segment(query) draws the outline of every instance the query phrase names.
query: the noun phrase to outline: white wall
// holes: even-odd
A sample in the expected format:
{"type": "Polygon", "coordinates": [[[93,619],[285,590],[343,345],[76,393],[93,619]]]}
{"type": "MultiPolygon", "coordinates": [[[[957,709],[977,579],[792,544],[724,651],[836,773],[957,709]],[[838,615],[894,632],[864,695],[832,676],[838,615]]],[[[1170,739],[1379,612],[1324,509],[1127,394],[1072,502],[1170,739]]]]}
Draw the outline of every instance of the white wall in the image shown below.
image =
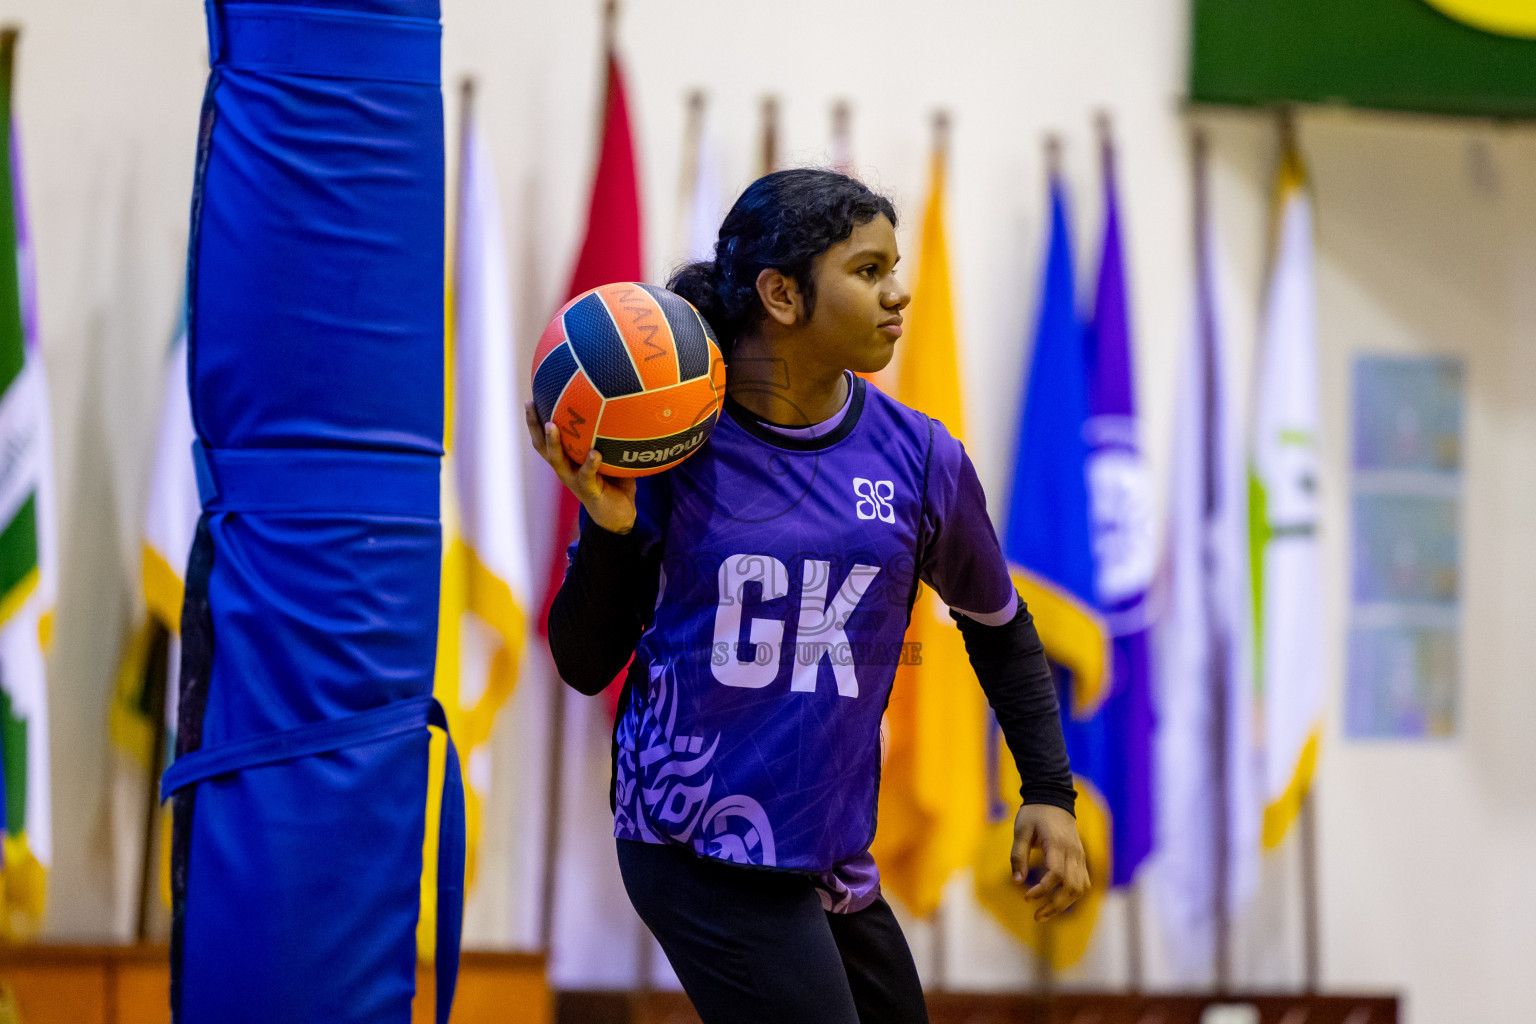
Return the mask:
{"type": "MultiPolygon", "coordinates": [[[[1536,297],[1536,131],[1322,112],[1303,115],[1300,138],[1316,182],[1326,438],[1330,717],[1319,782],[1324,974],[1328,986],[1403,989],[1414,1024],[1523,1020],[1521,969],[1536,956],[1536,752],[1536,688],[1529,687],[1536,546],[1527,527],[1536,480],[1536,297]],[[1462,352],[1470,365],[1462,734],[1442,744],[1347,743],[1339,734],[1347,541],[1348,360],[1360,350],[1462,352]]],[[[685,92],[703,85],[733,191],[751,178],[760,95],[781,96],[784,148],[791,161],[826,161],[829,102],[851,100],[857,166],[901,205],[904,249],[914,253],[930,110],[953,112],[952,241],[970,405],[970,447],[989,491],[1002,489],[1034,296],[1044,207],[1042,133],[1061,131],[1075,197],[1080,266],[1096,261],[1097,175],[1089,121],[1099,108],[1112,112],[1118,133],[1145,440],[1159,482],[1166,471],[1175,367],[1189,313],[1190,247],[1187,123],[1180,111],[1187,16],[1183,0],[859,4],[811,0],[749,5],[708,0],[628,0],[620,26],[641,159],[649,267],[661,278],[671,253],[685,92]]],[[[43,343],[52,378],[65,553],[52,686],[56,853],[49,934],[62,940],[119,935],[106,819],[106,707],[118,645],[133,613],[139,518],[162,354],[176,317],[204,51],[201,5],[181,0],[12,0],[7,15],[23,25],[18,88],[38,255],[43,343]]],[[[451,129],[457,76],[473,70],[501,181],[522,344],[527,347],[563,292],[584,216],[599,83],[598,4],[446,0],[444,59],[451,129]]],[[[604,818],[605,741],[600,715],[569,722],[565,898],[555,974],[570,984],[629,986],[638,960],[633,919],[612,881],[604,818]]],[[[544,683],[541,675],[523,688],[496,741],[501,787],[491,801],[492,819],[526,807],[534,819],[495,837],[504,871],[471,900],[470,933],[485,943],[525,943],[534,934],[544,683]]],[[[1253,114],[1198,114],[1213,134],[1216,219],[1240,289],[1234,370],[1246,373],[1262,263],[1273,127],[1253,114]]],[[[1028,959],[959,895],[945,919],[944,964],[926,924],[910,929],[924,973],[958,987],[1023,987],[1032,975],[1028,959]]],[[[1240,931],[1240,974],[1256,984],[1289,985],[1299,980],[1294,848],[1267,865],[1264,895],[1240,931]]],[[[1066,984],[1119,984],[1124,976],[1123,907],[1114,904],[1100,942],[1066,984]]],[[[1150,979],[1167,982],[1155,943],[1149,943],[1150,979]]]]}

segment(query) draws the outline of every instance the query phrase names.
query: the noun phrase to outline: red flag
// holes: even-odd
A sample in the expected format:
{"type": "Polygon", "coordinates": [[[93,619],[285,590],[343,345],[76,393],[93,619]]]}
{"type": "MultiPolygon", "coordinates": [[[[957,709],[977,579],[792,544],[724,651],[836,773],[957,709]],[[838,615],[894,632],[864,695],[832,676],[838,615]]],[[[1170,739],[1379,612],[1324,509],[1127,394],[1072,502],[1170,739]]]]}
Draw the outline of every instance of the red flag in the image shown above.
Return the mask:
{"type": "MultiPolygon", "coordinates": [[[[623,76],[616,55],[610,47],[607,56],[606,94],[601,139],[584,238],[565,300],[599,285],[620,281],[642,280],[641,211],[633,142],[623,76]]],[[[560,488],[555,536],[558,540],[551,549],[538,628],[546,635],[549,607],[565,573],[567,543],[575,537],[578,503],[568,490],[560,488]]]]}

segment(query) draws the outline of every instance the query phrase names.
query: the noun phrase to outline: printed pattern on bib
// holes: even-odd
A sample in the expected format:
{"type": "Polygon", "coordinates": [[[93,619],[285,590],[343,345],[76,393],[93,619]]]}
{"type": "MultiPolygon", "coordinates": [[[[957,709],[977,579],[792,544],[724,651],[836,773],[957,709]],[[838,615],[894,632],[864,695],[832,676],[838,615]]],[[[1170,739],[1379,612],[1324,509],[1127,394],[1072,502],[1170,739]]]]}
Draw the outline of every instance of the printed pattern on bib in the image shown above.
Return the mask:
{"type": "Polygon", "coordinates": [[[689,845],[701,854],[729,862],[770,867],[777,864],[773,831],[766,812],[759,802],[745,795],[715,795],[718,779],[711,767],[722,737],[677,734],[678,690],[675,666],[665,664],[650,667],[649,676],[655,703],[645,705],[637,720],[633,708],[622,716],[617,733],[618,755],[615,767],[616,836],[653,842],[660,841],[689,845]]]}

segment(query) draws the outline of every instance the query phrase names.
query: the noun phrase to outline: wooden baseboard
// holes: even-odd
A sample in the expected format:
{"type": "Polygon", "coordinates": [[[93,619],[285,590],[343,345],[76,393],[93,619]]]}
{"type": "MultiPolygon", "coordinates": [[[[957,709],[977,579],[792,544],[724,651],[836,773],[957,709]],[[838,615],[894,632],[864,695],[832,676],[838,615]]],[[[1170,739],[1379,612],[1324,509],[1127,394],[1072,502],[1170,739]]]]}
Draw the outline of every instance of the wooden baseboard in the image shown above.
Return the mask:
{"type": "MultiPolygon", "coordinates": [[[[168,948],[163,945],[105,946],[32,945],[0,948],[0,1024],[18,1021],[22,1024],[170,1024],[168,948]]],[[[546,981],[544,956],[532,954],[468,951],[462,955],[451,1024],[552,1024],[555,1008],[546,981]]],[[[413,1024],[431,1024],[434,1015],[435,981],[431,966],[423,965],[418,972],[417,997],[413,1004],[413,1024]]]]}
{"type": "MultiPolygon", "coordinates": [[[[1399,999],[1381,995],[1235,995],[1219,999],[1205,993],[1144,995],[1073,993],[1051,997],[937,992],[926,997],[933,1024],[1213,1024],[1208,1009],[1219,1003],[1234,1008],[1220,1017],[1224,1024],[1398,1024],[1399,999]]],[[[34,946],[0,947],[0,1024],[169,1024],[169,966],[166,946],[34,946]]],[[[542,955],[467,951],[462,955],[452,1023],[457,1024],[697,1024],[698,1018],[682,993],[550,992],[542,955]]],[[[431,967],[423,965],[418,974],[418,996],[413,1006],[413,1024],[431,1024],[436,990],[431,967]]]]}
{"type": "MultiPolygon", "coordinates": [[[[926,995],[931,1024],[1210,1024],[1216,1014],[1206,1015],[1213,1006],[1231,1007],[1220,1015],[1221,1024],[1368,1024],[1398,1024],[1400,1004],[1395,996],[1369,995],[1233,995],[1219,999],[1207,994],[1140,995],[1085,993],[1061,994],[1053,997],[936,992],[926,995]]],[[[610,993],[558,993],[556,1024],[698,1024],[699,1019],[682,993],[614,994],[610,993]]]]}

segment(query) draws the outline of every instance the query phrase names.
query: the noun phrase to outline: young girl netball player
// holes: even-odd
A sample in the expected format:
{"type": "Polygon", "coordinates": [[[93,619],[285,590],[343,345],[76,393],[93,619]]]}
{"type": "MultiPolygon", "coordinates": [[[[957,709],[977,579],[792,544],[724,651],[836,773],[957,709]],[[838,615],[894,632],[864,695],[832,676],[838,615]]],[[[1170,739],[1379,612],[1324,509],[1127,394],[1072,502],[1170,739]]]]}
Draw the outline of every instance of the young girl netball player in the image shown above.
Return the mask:
{"type": "Polygon", "coordinates": [[[942,424],[889,398],[854,374],[882,369],[892,357],[909,295],[897,278],[896,214],[890,202],[846,175],[806,168],[767,174],[744,192],[722,224],[714,261],[685,266],[669,284],[709,321],[728,363],[725,411],[705,444],[680,466],[640,480],[599,476],[596,450],[581,467],[565,456],[554,427],[526,411],[532,442],[584,507],[582,531],[548,620],[551,648],[563,680],[585,694],[599,693],[629,661],[615,727],[612,793],[619,864],[630,899],[663,948],[704,1022],[915,1022],[927,1019],[917,973],[870,856],[881,764],[880,726],[919,581],[933,587],[950,608],[1024,782],[1011,860],[1021,884],[1032,847],[1043,852],[1045,875],[1027,892],[1041,919],[1058,914],[1088,889],[1088,876],[1072,813],[1074,794],[1050,673],[1033,623],[1010,581],[972,464],[942,424]]]}

